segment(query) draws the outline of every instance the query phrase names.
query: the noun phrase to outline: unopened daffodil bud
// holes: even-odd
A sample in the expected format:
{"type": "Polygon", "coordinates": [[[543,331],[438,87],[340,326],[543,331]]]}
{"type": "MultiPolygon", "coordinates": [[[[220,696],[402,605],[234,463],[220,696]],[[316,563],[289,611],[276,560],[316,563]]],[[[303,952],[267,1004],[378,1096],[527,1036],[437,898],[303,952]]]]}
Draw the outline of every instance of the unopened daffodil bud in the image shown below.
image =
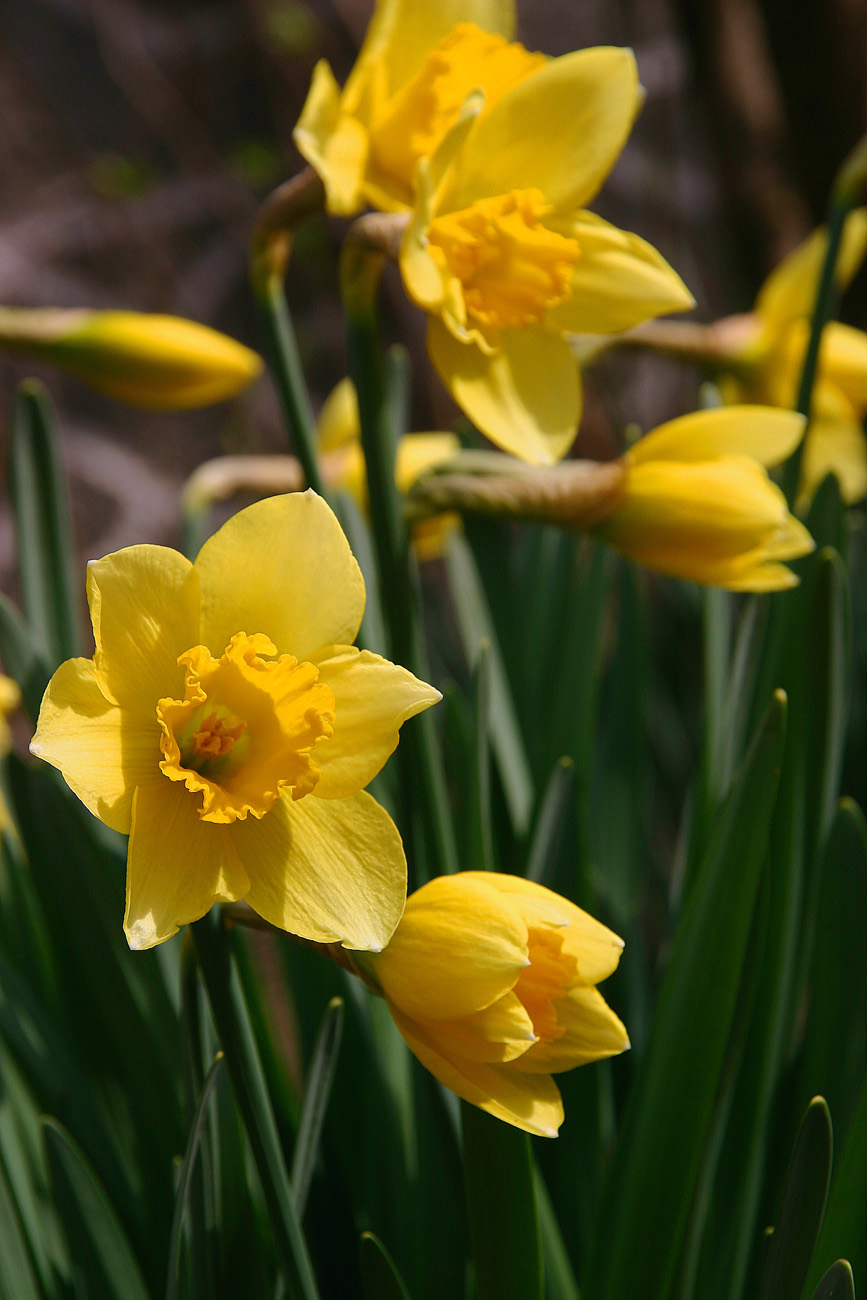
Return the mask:
{"type": "Polygon", "coordinates": [[[367,979],[384,995],[398,1029],[417,1058],[446,1087],[491,1114],[533,1134],[555,1137],[563,1119],[562,1099],[551,1075],[623,1052],[630,1046],[625,1028],[595,987],[617,968],[623,945],[617,936],[567,900],[539,885],[518,877],[490,872],[466,872],[434,879],[411,895],[394,936],[381,954],[351,954],[367,979]]]}
{"type": "Polygon", "coordinates": [[[455,464],[421,478],[409,496],[410,516],[453,510],[556,524],[570,531],[594,534],[644,566],[673,576],[734,590],[765,591],[793,586],[798,577],[784,564],[815,549],[811,535],[789,511],[783,494],[769,478],[765,467],[783,462],[803,435],[804,417],[766,407],[739,407],[700,412],[674,420],[638,441],[624,456],[611,462],[567,461],[555,467],[531,468],[504,456],[479,454],[462,456],[455,464]]]}
{"type": "Polygon", "coordinates": [[[60,366],[98,391],[123,403],[151,409],[185,409],[209,405],[230,398],[249,385],[262,371],[262,360],[255,352],[215,330],[184,318],[125,311],[97,311],[54,309],[20,309],[0,308],[0,347],[60,366]]]}
{"type": "Polygon", "coordinates": [[[809,554],[816,544],[802,524],[789,512],[784,495],[767,475],[766,466],[779,464],[789,456],[803,435],[804,419],[793,413],[758,407],[735,407],[698,412],[672,421],[638,441],[624,458],[627,469],[623,499],[597,530],[598,535],[622,553],[649,568],[681,578],[739,591],[768,591],[794,586],[799,579],[783,562],[809,554]]]}

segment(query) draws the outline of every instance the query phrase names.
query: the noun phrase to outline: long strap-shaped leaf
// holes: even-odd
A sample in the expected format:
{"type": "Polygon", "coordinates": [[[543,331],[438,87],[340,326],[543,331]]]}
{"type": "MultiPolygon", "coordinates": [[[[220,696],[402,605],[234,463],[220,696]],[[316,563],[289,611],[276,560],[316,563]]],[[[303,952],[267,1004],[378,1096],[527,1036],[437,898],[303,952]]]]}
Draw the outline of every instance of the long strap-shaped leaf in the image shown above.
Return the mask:
{"type": "Polygon", "coordinates": [[[360,1259],[363,1300],[410,1300],[410,1296],[395,1264],[382,1242],[372,1232],[364,1232],[360,1242],[360,1259]]]}
{"type": "Polygon", "coordinates": [[[329,1003],[318,1035],[311,1062],[305,1096],[299,1123],[291,1172],[292,1187],[299,1220],[303,1217],[316,1160],[342,1036],[344,1005],[342,998],[334,997],[329,1003]]]}
{"type": "Polygon", "coordinates": [[[671,1287],[715,1099],[732,1022],[776,794],[786,708],[785,695],[778,693],[763,721],[744,767],[737,777],[717,823],[678,924],[671,957],[659,999],[652,1038],[640,1068],[603,1191],[582,1290],[594,1300],[624,1300],[639,1295],[663,1298],[671,1287]]]}
{"type": "Polygon", "coordinates": [[[845,1260],[837,1260],[827,1271],[821,1279],[812,1295],[812,1300],[855,1300],[855,1293],[853,1273],[850,1264],[845,1260]]]}
{"type": "Polygon", "coordinates": [[[296,1211],[290,1181],[243,996],[219,917],[209,915],[194,923],[192,931],[212,1014],[225,1055],[227,1068],[260,1179],[278,1255],[292,1300],[318,1300],[318,1292],[311,1263],[296,1211]]]}
{"type": "Polygon", "coordinates": [[[804,1282],[826,1203],[832,1156],[832,1133],[830,1116],[824,1098],[815,1098],[808,1109],[797,1138],[786,1180],[779,1211],[762,1273],[757,1300],[789,1300],[799,1294],[804,1282]]]}
{"type": "Polygon", "coordinates": [[[44,1140],[56,1203],[64,1226],[70,1253],[86,1284],[86,1294],[94,1300],[148,1300],[148,1291],[128,1240],[119,1223],[107,1195],[86,1158],[68,1133],[56,1120],[46,1119],[43,1123],[44,1140]]]}
{"type": "Polygon", "coordinates": [[[813,1256],[813,1263],[809,1276],[813,1279],[830,1257],[844,1250],[862,1278],[867,1267],[867,1216],[864,1211],[867,1204],[867,1084],[866,1082],[845,1143],[833,1181],[826,1214],[813,1256]]]}
{"type": "Polygon", "coordinates": [[[10,485],[15,518],[20,576],[26,615],[52,667],[80,652],[80,640],[72,568],[72,548],[66,484],[58,451],[54,412],[44,387],[30,380],[21,386],[13,409],[10,454],[10,485]]]}
{"type": "Polygon", "coordinates": [[[192,1175],[204,1126],[208,1106],[223,1058],[221,1051],[215,1059],[205,1079],[190,1129],[177,1191],[170,1241],[168,1272],[166,1290],[166,1300],[174,1300],[178,1293],[178,1287],[184,1212],[189,1194],[192,1175]]]}

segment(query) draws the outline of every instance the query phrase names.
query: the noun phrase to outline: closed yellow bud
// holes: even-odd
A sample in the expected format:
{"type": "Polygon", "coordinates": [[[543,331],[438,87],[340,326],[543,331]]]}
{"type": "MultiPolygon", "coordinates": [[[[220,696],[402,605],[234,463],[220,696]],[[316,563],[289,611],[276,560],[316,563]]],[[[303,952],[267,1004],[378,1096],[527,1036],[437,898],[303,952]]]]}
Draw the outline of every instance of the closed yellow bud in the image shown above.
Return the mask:
{"type": "Polygon", "coordinates": [[[521,1129],[541,1136],[555,1136],[563,1119],[562,1099],[551,1074],[623,1052],[630,1045],[624,1027],[594,987],[616,969],[623,945],[617,936],[564,898],[533,882],[500,873],[468,872],[433,879],[408,899],[404,915],[387,947],[380,953],[353,953],[353,959],[384,995],[396,1024],[412,1051],[440,1082],[467,1101],[521,1129]]]}
{"type": "Polygon", "coordinates": [[[600,536],[627,556],[663,573],[733,590],[768,591],[796,585],[798,577],[781,562],[808,554],[816,545],[804,526],[789,512],[783,492],[769,479],[764,466],[782,463],[802,438],[804,419],[794,413],[760,407],[733,407],[695,413],[668,423],[640,440],[625,458],[627,469],[623,498],[597,530],[600,536]]]}
{"type": "Polygon", "coordinates": [[[0,313],[0,348],[25,354],[58,365],[102,393],[127,404],[153,409],[185,409],[213,404],[235,395],[251,383],[262,371],[262,359],[251,350],[209,327],[178,317],[123,311],[98,311],[1,308],[0,313]]]}

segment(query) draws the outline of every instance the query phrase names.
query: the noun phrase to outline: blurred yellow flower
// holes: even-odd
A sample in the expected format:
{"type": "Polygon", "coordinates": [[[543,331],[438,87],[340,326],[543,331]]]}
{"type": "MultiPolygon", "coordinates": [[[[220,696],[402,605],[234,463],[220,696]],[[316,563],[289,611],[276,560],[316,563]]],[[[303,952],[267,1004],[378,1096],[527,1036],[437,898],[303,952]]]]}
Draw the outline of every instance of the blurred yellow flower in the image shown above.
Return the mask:
{"type": "Polygon", "coordinates": [[[514,2],[505,0],[376,0],[374,14],[355,65],[342,93],[326,60],[317,63],[308,96],[294,133],[295,144],[325,183],[328,211],[351,217],[368,204],[388,212],[411,207],[413,170],[419,158],[432,154],[457,117],[469,92],[481,88],[489,106],[545,62],[545,56],[528,52],[519,44],[508,42],[515,25],[514,2]]]}
{"type": "Polygon", "coordinates": [[[21,700],[20,690],[16,682],[8,676],[0,674],[0,756],[8,752],[11,746],[11,733],[7,717],[19,707],[21,700]]]}
{"type": "Polygon", "coordinates": [[[617,936],[559,895],[527,880],[497,873],[469,872],[434,879],[409,897],[404,915],[389,945],[381,953],[354,959],[383,993],[398,1029],[415,1055],[448,1089],[493,1115],[533,1134],[554,1137],[563,1121],[562,1099],[551,1074],[623,1052],[629,1045],[624,1027],[594,987],[617,968],[623,944],[617,936]]]}
{"type": "Polygon", "coordinates": [[[379,656],[352,647],[366,600],[362,577],[335,517],[321,498],[309,492],[263,500],[231,518],[203,547],[194,565],[172,549],[142,545],[125,549],[88,565],[88,591],[96,650],[93,658],[64,662],[47,688],[31,750],[56,767],[90,810],[111,828],[129,835],[125,929],[131,948],[149,948],[207,912],[214,902],[243,899],[270,923],[312,940],[375,950],[386,944],[404,908],[406,868],[400,837],[387,813],[363,790],[395,748],[401,723],[438,700],[439,692],[379,656]]]}
{"type": "Polygon", "coordinates": [[[150,409],[185,409],[209,405],[234,396],[258,377],[262,370],[262,359],[251,350],[211,328],[183,318],[126,311],[102,311],[0,308],[0,347],[56,364],[102,393],[121,402],[150,409]]]}
{"type": "Polygon", "coordinates": [[[460,406],[488,438],[513,454],[535,464],[549,464],[564,456],[574,439],[581,411],[580,372],[567,335],[578,333],[618,333],[662,313],[689,309],[694,300],[678,276],[649,244],[584,210],[620,154],[643,98],[631,51],[596,47],[546,62],[488,107],[480,95],[470,96],[459,118],[431,158],[421,158],[416,168],[415,207],[401,247],[400,262],[407,293],[429,313],[428,349],[438,373],[460,406]]]}
{"type": "Polygon", "coordinates": [[[769,591],[794,586],[799,579],[783,562],[802,556],[815,549],[812,537],[788,509],[785,497],[767,475],[765,467],[783,462],[803,435],[804,419],[796,414],[765,408],[743,406],[698,412],[667,423],[640,440],[625,454],[627,469],[621,502],[596,530],[606,542],[643,565],[674,576],[738,591],[769,591]]]}
{"type": "MultiPolygon", "coordinates": [[[[827,245],[827,231],[821,227],[775,269],[762,287],[751,315],[720,322],[721,335],[729,325],[733,345],[730,371],[719,382],[725,400],[765,402],[790,409],[795,406],[810,330],[810,322],[827,245]]],[[[824,326],[812,408],[802,460],[799,505],[805,507],[828,472],[838,477],[843,498],[850,505],[867,495],[867,447],[862,424],[867,413],[867,333],[833,321],[824,326]]],[[[858,209],[847,218],[837,269],[837,282],[844,288],[857,270],[867,250],[867,209],[858,209]]]]}
{"type": "MultiPolygon", "coordinates": [[[[360,441],[360,420],[356,393],[351,380],[346,378],[337,384],[322,407],[317,425],[317,434],[324,478],[330,489],[349,492],[364,511],[368,510],[366,468],[360,441]]],[[[400,438],[396,454],[395,477],[398,488],[405,495],[424,473],[449,461],[460,452],[460,443],[455,435],[444,432],[406,434],[400,438]]],[[[415,523],[412,528],[412,540],[419,560],[441,558],[448,535],[460,524],[456,515],[441,514],[415,523]]]]}

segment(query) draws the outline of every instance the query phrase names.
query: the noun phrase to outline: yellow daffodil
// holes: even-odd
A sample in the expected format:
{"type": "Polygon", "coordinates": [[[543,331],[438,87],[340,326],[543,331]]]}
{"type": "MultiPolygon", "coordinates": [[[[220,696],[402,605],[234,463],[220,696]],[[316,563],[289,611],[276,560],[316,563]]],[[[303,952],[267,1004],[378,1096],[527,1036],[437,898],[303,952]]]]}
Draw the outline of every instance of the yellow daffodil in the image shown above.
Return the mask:
{"type": "Polygon", "coordinates": [[[672,421],[643,438],[619,459],[606,462],[568,460],[556,466],[528,467],[508,456],[488,452],[457,458],[454,463],[419,479],[409,497],[408,510],[413,522],[446,510],[549,523],[576,533],[593,533],[645,566],[681,578],[736,590],[761,591],[791,587],[799,579],[783,562],[809,553],[815,546],[805,527],[789,512],[784,496],[769,478],[765,467],[783,462],[803,435],[804,419],[798,415],[769,408],[743,406],[700,412],[672,421]]]}
{"type": "Polygon", "coordinates": [[[381,953],[354,959],[385,997],[396,1024],[412,1051],[440,1082],[466,1100],[530,1133],[555,1137],[563,1118],[562,1100],[552,1074],[623,1052],[629,1045],[624,1027],[594,987],[617,968],[623,944],[617,936],[559,895],[527,880],[497,873],[469,872],[434,879],[410,896],[403,917],[389,945],[381,953]]]}
{"type": "MultiPolygon", "coordinates": [[[[7,717],[19,707],[21,700],[20,689],[14,680],[0,673],[0,759],[9,752],[12,742],[12,735],[7,717]]],[[[0,831],[15,834],[15,823],[4,795],[0,790],[0,831]]]]}
{"type": "Polygon", "coordinates": [[[735,407],[698,412],[669,422],[638,441],[624,456],[627,469],[620,502],[595,531],[606,541],[637,562],[667,574],[733,590],[762,591],[781,589],[797,584],[797,576],[782,563],[813,551],[815,543],[803,525],[789,512],[784,495],[768,477],[765,466],[779,464],[791,454],[803,434],[804,420],[796,414],[759,407],[735,407]]]}
{"type": "MultiPolygon", "coordinates": [[[[711,325],[658,322],[639,327],[623,341],[660,351],[703,366],[714,374],[725,402],[758,402],[792,409],[796,403],[810,331],[810,323],[827,246],[828,232],[821,227],[774,270],[761,289],[752,312],[723,319],[711,325]]],[[[824,328],[801,469],[798,508],[806,508],[820,482],[831,472],[837,477],[843,499],[851,505],[867,494],[867,447],[862,424],[867,413],[867,334],[832,320],[824,328]]],[[[845,224],[836,270],[838,287],[845,288],[863,260],[867,244],[867,209],[851,212],[845,224]]]]}
{"type": "MultiPolygon", "coordinates": [[[[745,338],[736,355],[732,374],[720,384],[727,400],[756,400],[790,408],[795,405],[810,331],[810,322],[827,245],[827,230],[819,229],[772,272],[759,293],[745,338]]],[[[862,424],[867,411],[867,334],[832,320],[823,331],[809,427],[802,460],[799,504],[806,505],[827,473],[836,474],[844,500],[851,504],[867,495],[867,449],[862,424]]],[[[847,218],[836,275],[841,288],[848,284],[867,252],[867,211],[860,209],[847,218]]]]}
{"type": "MultiPolygon", "coordinates": [[[[366,468],[360,441],[360,421],[356,391],[348,377],[336,386],[324,404],[317,423],[317,433],[322,462],[322,472],[329,487],[349,492],[364,511],[368,509],[366,468]]],[[[405,434],[400,439],[396,451],[395,480],[400,491],[405,495],[422,475],[454,458],[460,452],[460,443],[455,435],[443,432],[405,434]]],[[[430,519],[420,520],[413,528],[411,537],[419,560],[432,560],[442,556],[447,538],[459,522],[456,516],[443,514],[430,519]]]]}
{"type": "Polygon", "coordinates": [[[0,674],[0,756],[8,752],[11,746],[11,732],[7,718],[19,707],[21,700],[20,690],[16,682],[7,676],[0,674]]]}
{"type": "Polygon", "coordinates": [[[124,311],[101,311],[1,308],[0,313],[0,348],[25,354],[58,365],[102,393],[121,402],[150,409],[185,409],[209,405],[232,397],[250,384],[262,372],[262,361],[256,353],[215,330],[184,318],[124,311]]]}
{"type": "Polygon", "coordinates": [[[596,193],[624,145],[642,98],[633,55],[627,50],[597,47],[548,61],[487,108],[480,96],[472,97],[433,157],[417,164],[415,207],[400,250],[401,270],[409,296],[429,313],[428,349],[438,373],[460,406],[488,438],[515,455],[539,465],[562,458],[574,440],[581,409],[580,373],[567,336],[577,333],[617,333],[662,313],[689,309],[694,301],[678,276],[649,244],[582,209],[596,193]]]}
{"type": "Polygon", "coordinates": [[[215,901],[245,899],[266,921],[311,940],[377,950],[387,942],[402,912],[405,894],[405,860],[399,835],[387,813],[363,790],[397,745],[400,724],[440,698],[436,690],[378,656],[352,647],[366,600],[361,573],[331,509],[313,492],[266,499],[237,514],[204,545],[194,565],[172,549],[136,545],[89,564],[87,584],[96,650],[93,658],[63,663],[47,687],[31,751],[60,769],[70,787],[97,817],[129,838],[125,929],[131,948],[149,948],[206,913],[215,901]]]}
{"type": "Polygon", "coordinates": [[[515,26],[514,3],[506,0],[378,0],[359,56],[342,93],[326,60],[316,65],[309,94],[294,133],[295,145],[324,181],[329,212],[351,217],[368,204],[389,212],[411,207],[413,171],[419,158],[432,154],[458,116],[468,93],[481,88],[489,105],[546,62],[543,55],[528,53],[521,45],[509,42],[515,26]]]}

